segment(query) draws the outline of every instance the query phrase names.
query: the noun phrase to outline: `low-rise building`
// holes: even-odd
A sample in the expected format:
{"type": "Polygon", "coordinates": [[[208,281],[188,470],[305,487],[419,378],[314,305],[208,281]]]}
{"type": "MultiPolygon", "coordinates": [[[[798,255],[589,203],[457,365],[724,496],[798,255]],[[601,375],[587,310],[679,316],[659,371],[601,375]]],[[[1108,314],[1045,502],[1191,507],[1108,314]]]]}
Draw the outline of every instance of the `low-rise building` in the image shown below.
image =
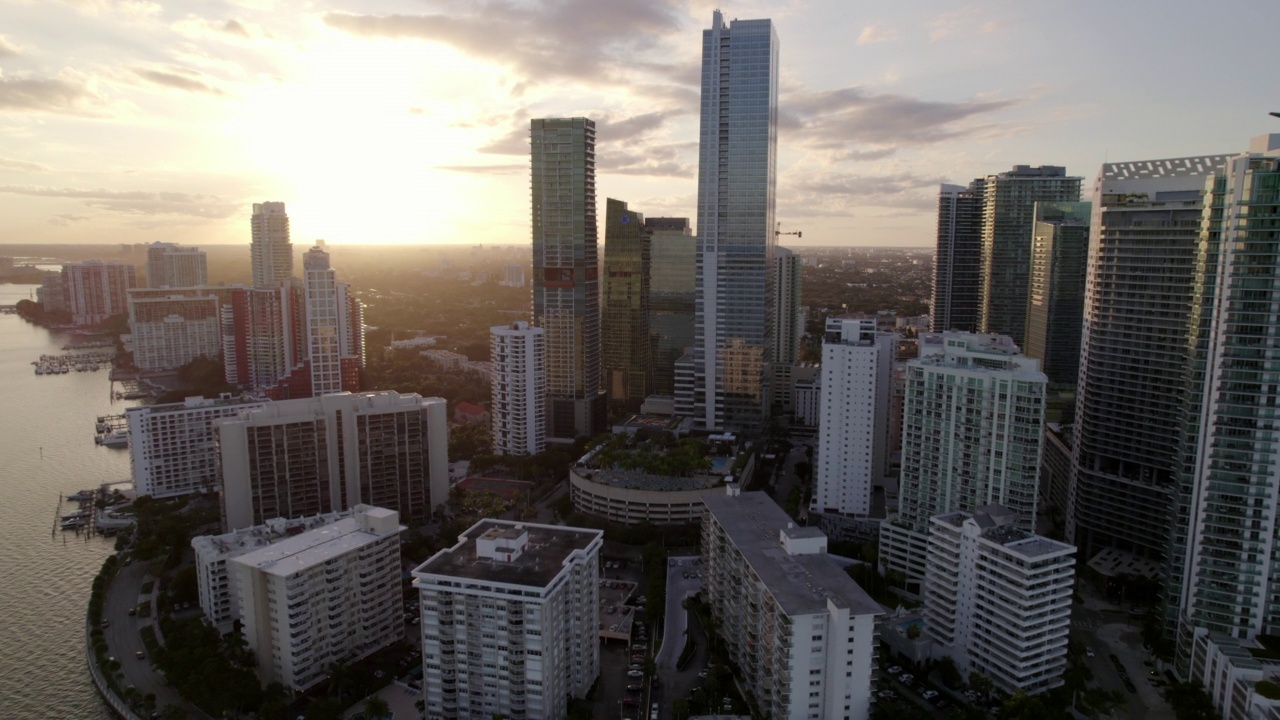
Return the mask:
{"type": "Polygon", "coordinates": [[[741,493],[735,485],[728,485],[726,493],[705,499],[707,513],[702,526],[703,593],[720,624],[719,634],[741,674],[741,686],[767,718],[793,720],[867,719],[871,709],[873,659],[877,642],[875,618],[883,609],[826,553],[827,537],[816,528],[796,527],[786,513],[763,492],[741,493]]]}
{"type": "Polygon", "coordinates": [[[455,546],[442,550],[414,570],[414,585],[420,592],[424,695],[427,720],[488,720],[493,717],[526,718],[565,718],[568,697],[584,697],[599,675],[600,666],[598,634],[599,556],[603,541],[603,531],[485,519],[465,531],[455,546]]]}
{"type": "Polygon", "coordinates": [[[1076,547],[1022,530],[1016,513],[1000,505],[989,505],[976,510],[941,514],[931,519],[924,594],[926,630],[954,660],[963,677],[974,671],[990,677],[996,687],[1010,694],[1020,690],[1033,695],[1062,685],[1062,673],[1066,666],[1076,547]]]}
{"type": "Polygon", "coordinates": [[[240,616],[243,636],[257,660],[257,675],[264,686],[275,681],[297,692],[306,691],[325,679],[336,664],[351,664],[404,639],[404,620],[401,607],[400,533],[404,530],[395,511],[359,504],[348,517],[284,539],[226,561],[240,616]]]}

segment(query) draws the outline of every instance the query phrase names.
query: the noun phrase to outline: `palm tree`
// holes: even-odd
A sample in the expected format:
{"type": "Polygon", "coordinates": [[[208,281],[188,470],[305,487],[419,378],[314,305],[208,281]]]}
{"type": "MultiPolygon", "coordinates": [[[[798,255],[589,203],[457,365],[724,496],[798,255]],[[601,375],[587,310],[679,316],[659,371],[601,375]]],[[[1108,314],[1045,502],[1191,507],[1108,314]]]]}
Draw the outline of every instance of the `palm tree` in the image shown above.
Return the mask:
{"type": "Polygon", "coordinates": [[[363,711],[367,720],[380,720],[390,715],[391,710],[387,701],[379,695],[374,694],[368,697],[363,705],[363,711]]]}

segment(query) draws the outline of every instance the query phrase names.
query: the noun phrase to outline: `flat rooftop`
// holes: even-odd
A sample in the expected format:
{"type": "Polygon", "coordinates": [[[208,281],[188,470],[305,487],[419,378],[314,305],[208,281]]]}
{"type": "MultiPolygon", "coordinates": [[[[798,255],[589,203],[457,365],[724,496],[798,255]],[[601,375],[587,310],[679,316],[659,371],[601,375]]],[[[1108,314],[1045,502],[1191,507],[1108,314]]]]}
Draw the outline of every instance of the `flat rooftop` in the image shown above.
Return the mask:
{"type": "Polygon", "coordinates": [[[267,546],[286,537],[296,535],[337,521],[352,514],[351,510],[292,519],[275,518],[264,524],[236,530],[220,535],[205,535],[192,538],[191,545],[198,551],[214,552],[219,555],[236,554],[267,546]]]}
{"type": "Polygon", "coordinates": [[[451,548],[442,550],[413,570],[414,575],[434,575],[469,580],[544,588],[551,583],[563,569],[566,562],[573,554],[585,550],[594,542],[603,537],[603,532],[598,530],[487,519],[475,524],[461,535],[457,544],[451,548]],[[477,556],[476,540],[492,530],[502,531],[515,529],[517,525],[528,531],[528,547],[515,561],[497,561],[477,556]]]}
{"type": "MultiPolygon", "coordinates": [[[[364,530],[359,521],[351,516],[291,537],[232,559],[231,562],[252,566],[267,574],[286,577],[385,538],[386,536],[364,530]]],[[[404,526],[397,526],[399,531],[405,530],[404,526]]]]}
{"type": "Polygon", "coordinates": [[[792,537],[817,537],[823,534],[815,528],[796,528],[791,518],[770,498],[763,492],[749,492],[733,496],[724,495],[704,498],[706,507],[723,527],[737,548],[785,612],[791,616],[813,614],[826,611],[828,600],[854,615],[879,614],[883,610],[845,571],[835,560],[825,553],[790,555],[781,546],[781,533],[789,532],[792,537]]]}

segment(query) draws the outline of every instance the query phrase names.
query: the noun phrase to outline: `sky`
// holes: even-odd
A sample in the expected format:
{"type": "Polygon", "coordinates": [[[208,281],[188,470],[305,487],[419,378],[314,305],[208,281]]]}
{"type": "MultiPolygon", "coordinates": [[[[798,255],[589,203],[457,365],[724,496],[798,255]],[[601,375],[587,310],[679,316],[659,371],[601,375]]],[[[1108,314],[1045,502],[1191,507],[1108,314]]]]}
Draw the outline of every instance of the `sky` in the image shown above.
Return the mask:
{"type": "Polygon", "coordinates": [[[1090,187],[1101,163],[1244,151],[1251,136],[1280,130],[1273,47],[1280,7],[1274,0],[1024,2],[749,0],[721,5],[701,0],[62,0],[0,0],[0,243],[247,243],[252,202],[285,201],[295,244],[321,238],[333,244],[529,243],[528,119],[585,115],[597,121],[597,200],[615,197],[648,216],[694,216],[701,34],[718,6],[729,19],[772,18],[780,39],[780,111],[777,215],[788,245],[927,246],[933,243],[937,187],[1027,164],[1063,165],[1090,187]]]}

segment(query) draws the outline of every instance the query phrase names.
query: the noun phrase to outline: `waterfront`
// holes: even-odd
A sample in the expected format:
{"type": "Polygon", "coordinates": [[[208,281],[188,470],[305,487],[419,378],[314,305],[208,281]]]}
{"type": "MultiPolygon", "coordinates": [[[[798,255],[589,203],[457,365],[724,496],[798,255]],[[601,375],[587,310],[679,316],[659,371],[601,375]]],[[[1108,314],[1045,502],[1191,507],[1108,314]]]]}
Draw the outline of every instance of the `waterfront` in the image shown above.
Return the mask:
{"type": "MultiPolygon", "coordinates": [[[[134,402],[112,401],[106,372],[82,372],[37,376],[31,363],[43,354],[59,354],[73,336],[47,331],[11,314],[0,314],[0,373],[4,411],[0,416],[0,544],[5,550],[0,556],[0,606],[5,610],[0,629],[0,716],[18,718],[103,719],[112,717],[95,692],[85,664],[84,621],[92,579],[113,546],[113,540],[53,532],[59,496],[129,477],[128,452],[94,444],[95,416],[118,413],[134,402]]],[[[33,285],[0,285],[0,305],[10,305],[28,297],[33,285]]],[[[62,512],[72,511],[75,505],[64,502],[62,512]]]]}

